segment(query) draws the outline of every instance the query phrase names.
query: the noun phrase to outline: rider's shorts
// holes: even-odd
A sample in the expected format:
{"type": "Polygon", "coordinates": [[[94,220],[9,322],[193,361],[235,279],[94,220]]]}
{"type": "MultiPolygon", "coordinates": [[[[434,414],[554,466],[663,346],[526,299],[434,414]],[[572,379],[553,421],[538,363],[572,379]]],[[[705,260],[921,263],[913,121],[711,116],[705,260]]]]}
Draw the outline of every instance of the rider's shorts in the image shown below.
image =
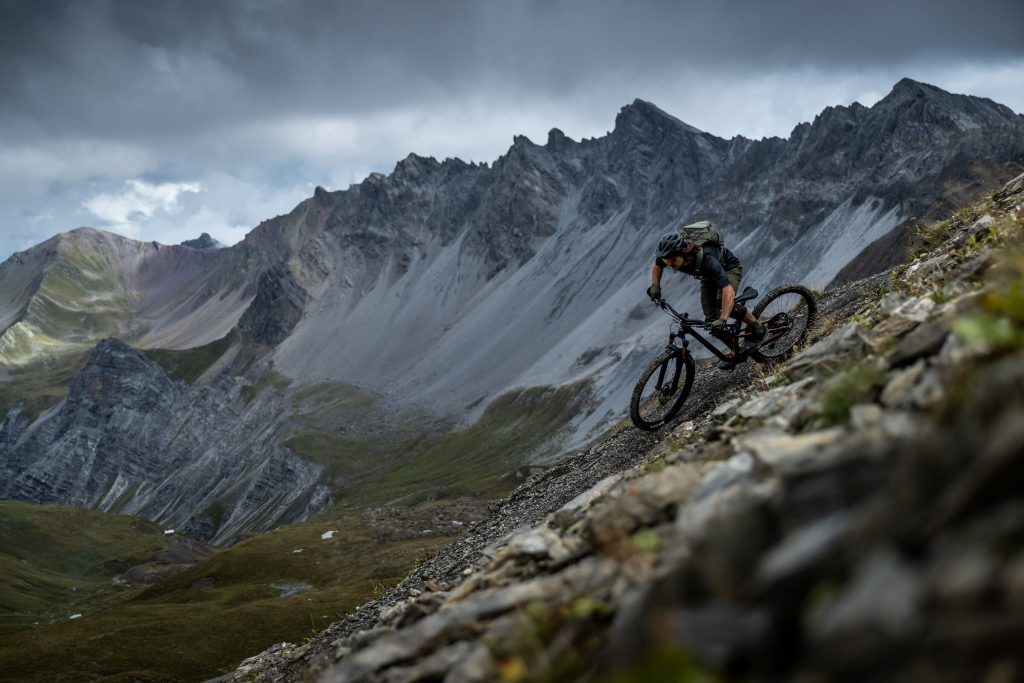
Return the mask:
{"type": "MultiPolygon", "coordinates": [[[[721,290],[710,283],[701,281],[701,303],[703,312],[706,318],[714,319],[719,317],[721,312],[721,290]]],[[[735,292],[739,294],[743,268],[740,264],[725,272],[735,292]]],[[[730,317],[741,320],[743,316],[735,307],[730,317]]]]}

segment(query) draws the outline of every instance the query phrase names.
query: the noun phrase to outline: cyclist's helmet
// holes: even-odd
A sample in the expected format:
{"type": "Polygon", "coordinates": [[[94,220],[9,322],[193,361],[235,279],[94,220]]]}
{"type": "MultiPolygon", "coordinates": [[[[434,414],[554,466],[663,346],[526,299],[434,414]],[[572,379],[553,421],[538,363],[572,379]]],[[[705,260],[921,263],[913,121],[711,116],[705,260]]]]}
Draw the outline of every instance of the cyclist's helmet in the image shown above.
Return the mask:
{"type": "Polygon", "coordinates": [[[668,232],[660,240],[657,247],[656,254],[656,258],[666,258],[673,254],[677,254],[682,252],[686,243],[686,238],[681,234],[677,232],[668,232]]]}

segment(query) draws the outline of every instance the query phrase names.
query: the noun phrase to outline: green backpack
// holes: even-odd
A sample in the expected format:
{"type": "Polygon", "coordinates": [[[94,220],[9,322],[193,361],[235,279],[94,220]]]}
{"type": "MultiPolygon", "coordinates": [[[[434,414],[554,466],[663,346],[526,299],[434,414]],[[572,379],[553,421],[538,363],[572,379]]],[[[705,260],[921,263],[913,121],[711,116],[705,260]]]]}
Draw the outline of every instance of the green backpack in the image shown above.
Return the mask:
{"type": "Polygon", "coordinates": [[[701,280],[700,271],[703,260],[703,247],[710,244],[720,249],[724,249],[724,241],[717,226],[710,221],[704,220],[678,228],[680,232],[686,240],[693,241],[699,248],[696,255],[694,277],[701,280]]]}
{"type": "Polygon", "coordinates": [[[704,220],[679,228],[679,232],[688,240],[693,241],[697,246],[702,247],[708,244],[721,248],[724,248],[724,241],[717,226],[710,221],[704,220]]]}

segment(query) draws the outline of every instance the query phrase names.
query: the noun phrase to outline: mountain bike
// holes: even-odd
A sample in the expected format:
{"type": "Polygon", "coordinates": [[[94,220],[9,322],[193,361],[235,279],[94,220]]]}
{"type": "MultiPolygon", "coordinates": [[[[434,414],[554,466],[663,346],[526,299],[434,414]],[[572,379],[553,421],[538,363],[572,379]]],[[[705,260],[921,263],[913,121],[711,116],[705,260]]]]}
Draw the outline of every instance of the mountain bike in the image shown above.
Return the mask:
{"type": "MultiPolygon", "coordinates": [[[[773,289],[758,302],[751,314],[767,327],[762,342],[754,351],[748,352],[743,348],[750,332],[741,330],[742,324],[736,320],[726,323],[720,331],[712,334],[728,348],[724,351],[696,330],[710,330],[711,321],[692,319],[686,313],[681,314],[661,298],[654,302],[673,319],[668,343],[661,353],[653,359],[641,374],[633,392],[630,404],[630,417],[635,426],[643,430],[654,430],[662,426],[679,412],[691,390],[695,373],[695,364],[686,336],[694,338],[720,360],[719,367],[729,370],[750,359],[760,363],[770,363],[785,360],[804,342],[817,313],[816,301],[810,290],[798,284],[786,284],[773,289]]],[[[738,305],[757,297],[759,292],[747,286],[735,299],[738,305]]]]}

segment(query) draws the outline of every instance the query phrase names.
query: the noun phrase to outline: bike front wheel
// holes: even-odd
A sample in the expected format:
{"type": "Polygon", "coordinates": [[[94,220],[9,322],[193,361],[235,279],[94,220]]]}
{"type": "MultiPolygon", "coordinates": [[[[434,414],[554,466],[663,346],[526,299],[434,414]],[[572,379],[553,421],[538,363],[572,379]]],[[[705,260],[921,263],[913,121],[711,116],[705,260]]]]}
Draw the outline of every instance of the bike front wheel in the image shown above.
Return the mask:
{"type": "Polygon", "coordinates": [[[817,312],[816,301],[811,291],[804,286],[793,284],[787,284],[776,288],[763,297],[751,313],[767,327],[764,340],[758,350],[751,354],[754,359],[760,362],[778,362],[789,358],[806,340],[809,329],[815,323],[817,312]]]}
{"type": "Polygon", "coordinates": [[[654,359],[644,370],[635,386],[630,404],[630,416],[633,423],[639,429],[651,431],[663,425],[678,413],[691,390],[695,372],[693,357],[685,349],[678,350],[667,350],[654,359]]]}

